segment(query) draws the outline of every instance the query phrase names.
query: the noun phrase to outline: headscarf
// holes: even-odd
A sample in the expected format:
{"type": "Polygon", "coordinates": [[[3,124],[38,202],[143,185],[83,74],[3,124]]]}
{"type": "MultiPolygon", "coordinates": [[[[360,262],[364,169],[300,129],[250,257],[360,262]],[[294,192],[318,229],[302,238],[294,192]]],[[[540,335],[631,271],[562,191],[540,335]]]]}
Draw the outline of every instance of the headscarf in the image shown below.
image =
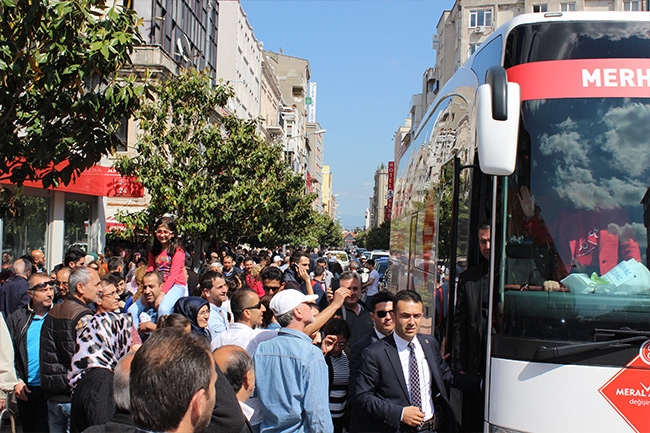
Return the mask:
{"type": "Polygon", "coordinates": [[[92,368],[105,368],[113,371],[119,361],[129,350],[132,344],[132,317],[127,314],[111,312],[95,314],[77,335],[77,349],[71,360],[71,368],[68,372],[68,380],[72,389],[85,372],[92,368]]]}
{"type": "Polygon", "coordinates": [[[208,329],[199,327],[197,320],[197,316],[199,311],[204,305],[208,305],[208,301],[200,297],[191,296],[181,298],[174,304],[173,313],[181,314],[189,319],[191,323],[191,331],[208,339],[211,340],[210,334],[208,329]]]}

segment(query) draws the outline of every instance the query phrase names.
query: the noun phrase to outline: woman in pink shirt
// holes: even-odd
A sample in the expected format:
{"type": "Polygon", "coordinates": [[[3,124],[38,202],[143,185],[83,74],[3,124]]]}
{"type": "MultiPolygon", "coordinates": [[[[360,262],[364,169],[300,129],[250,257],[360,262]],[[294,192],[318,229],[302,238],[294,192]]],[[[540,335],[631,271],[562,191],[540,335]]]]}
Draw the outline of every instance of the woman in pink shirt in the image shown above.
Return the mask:
{"type": "Polygon", "coordinates": [[[156,221],[154,228],[154,241],[149,256],[147,272],[156,270],[163,275],[163,281],[162,292],[165,293],[158,309],[158,317],[171,313],[175,304],[178,299],[187,295],[187,279],[184,267],[185,261],[185,252],[183,248],[181,240],[178,236],[175,220],[171,217],[164,216],[156,221]]]}

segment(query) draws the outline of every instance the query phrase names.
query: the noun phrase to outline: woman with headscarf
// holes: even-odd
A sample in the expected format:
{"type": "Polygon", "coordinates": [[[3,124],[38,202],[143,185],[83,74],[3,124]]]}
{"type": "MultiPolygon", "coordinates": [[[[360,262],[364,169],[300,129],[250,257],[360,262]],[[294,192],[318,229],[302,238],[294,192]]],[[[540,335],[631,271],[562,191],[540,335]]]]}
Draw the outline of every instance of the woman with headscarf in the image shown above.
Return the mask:
{"type": "Polygon", "coordinates": [[[205,338],[209,341],[211,341],[211,336],[209,330],[207,329],[210,312],[208,301],[202,298],[193,296],[187,296],[179,299],[174,306],[173,313],[181,314],[189,319],[191,323],[191,332],[205,338]]]}
{"type": "Polygon", "coordinates": [[[132,318],[127,314],[111,312],[101,312],[92,317],[77,336],[77,349],[71,360],[71,368],[68,372],[68,378],[72,391],[72,402],[70,427],[72,432],[80,432],[93,425],[103,424],[109,421],[114,413],[114,403],[112,398],[106,398],[113,395],[113,371],[120,359],[130,350],[132,343],[132,318]]]}

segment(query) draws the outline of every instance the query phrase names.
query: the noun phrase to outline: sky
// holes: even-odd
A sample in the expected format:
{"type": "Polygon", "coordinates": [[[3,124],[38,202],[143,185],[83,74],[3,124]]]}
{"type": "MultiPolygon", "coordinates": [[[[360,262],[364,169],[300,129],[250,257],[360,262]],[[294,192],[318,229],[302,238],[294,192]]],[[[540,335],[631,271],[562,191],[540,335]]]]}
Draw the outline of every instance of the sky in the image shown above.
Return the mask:
{"type": "Polygon", "coordinates": [[[337,195],[338,215],[345,230],[364,226],[364,215],[373,191],[375,169],[393,159],[393,136],[408,116],[412,94],[421,93],[423,74],[427,68],[435,66],[435,52],[432,48],[432,37],[443,11],[452,8],[454,0],[241,0],[242,7],[247,16],[257,40],[264,43],[263,49],[309,60],[312,81],[317,83],[316,119],[326,131],[324,138],[324,164],[331,166],[333,180],[332,193],[337,195]]]}

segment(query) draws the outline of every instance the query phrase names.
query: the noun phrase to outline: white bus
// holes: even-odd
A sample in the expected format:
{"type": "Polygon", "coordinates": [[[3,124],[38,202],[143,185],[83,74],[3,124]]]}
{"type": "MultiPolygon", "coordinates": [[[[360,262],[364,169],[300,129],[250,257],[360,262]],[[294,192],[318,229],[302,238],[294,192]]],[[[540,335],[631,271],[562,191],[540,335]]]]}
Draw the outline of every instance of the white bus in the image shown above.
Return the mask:
{"type": "MultiPolygon", "coordinates": [[[[421,292],[431,332],[448,338],[448,346],[457,349],[454,333],[455,280],[459,272],[480,262],[477,227],[492,220],[489,295],[485,302],[485,323],[490,325],[485,338],[485,402],[482,427],[491,432],[650,432],[650,273],[648,269],[648,245],[650,217],[650,12],[578,12],[521,15],[496,30],[442,89],[400,154],[397,165],[391,236],[391,288],[398,290],[409,288],[421,292]],[[440,288],[439,270],[447,267],[449,287],[440,288]]],[[[465,425],[469,415],[458,407],[458,415],[465,425]]],[[[460,355],[452,351],[452,367],[460,355]]]]}

